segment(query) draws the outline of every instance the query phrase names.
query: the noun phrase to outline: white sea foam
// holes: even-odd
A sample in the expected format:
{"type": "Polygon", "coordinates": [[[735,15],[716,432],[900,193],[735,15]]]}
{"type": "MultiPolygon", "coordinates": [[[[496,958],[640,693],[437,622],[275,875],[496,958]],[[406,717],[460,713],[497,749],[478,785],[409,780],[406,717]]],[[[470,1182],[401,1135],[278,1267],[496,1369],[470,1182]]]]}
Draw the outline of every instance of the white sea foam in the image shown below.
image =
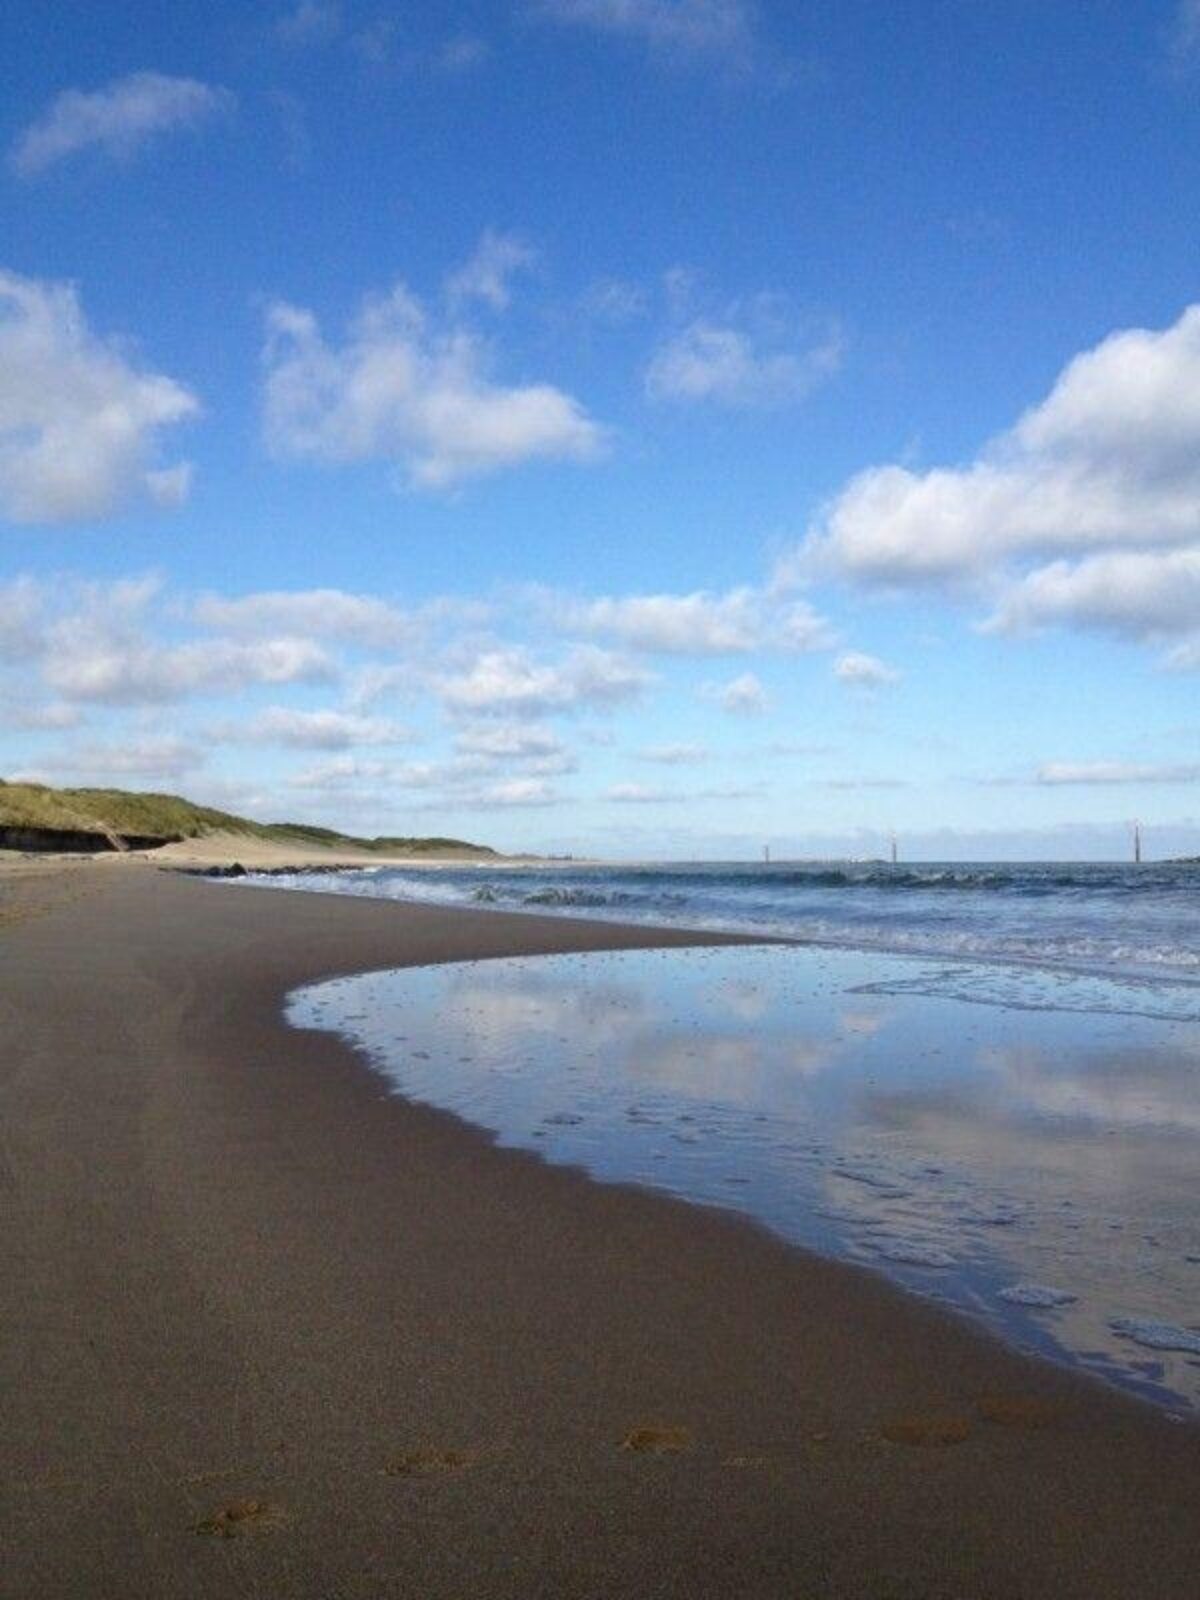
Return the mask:
{"type": "Polygon", "coordinates": [[[1149,1319],[1125,1317],[1110,1319],[1109,1326],[1114,1332],[1148,1349],[1200,1355],[1200,1332],[1170,1324],[1149,1319]]]}
{"type": "Polygon", "coordinates": [[[1032,1308],[1055,1308],[1075,1303],[1077,1296],[1071,1292],[1054,1287],[1032,1283],[1021,1283],[999,1291],[999,1298],[1010,1303],[1032,1308]]]}
{"type": "Polygon", "coordinates": [[[940,1269],[955,1266],[955,1257],[939,1247],[914,1240],[898,1239],[876,1239],[871,1241],[871,1247],[879,1255],[901,1264],[921,1266],[940,1269]]]}

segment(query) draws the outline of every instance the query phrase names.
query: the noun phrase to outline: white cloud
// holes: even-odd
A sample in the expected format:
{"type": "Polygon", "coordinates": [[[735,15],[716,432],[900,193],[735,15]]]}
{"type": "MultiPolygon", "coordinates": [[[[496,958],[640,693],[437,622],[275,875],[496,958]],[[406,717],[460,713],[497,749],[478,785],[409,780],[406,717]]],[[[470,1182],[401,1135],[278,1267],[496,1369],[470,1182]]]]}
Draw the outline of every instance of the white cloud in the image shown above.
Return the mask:
{"type": "Polygon", "coordinates": [[[632,783],[624,783],[611,786],[604,795],[607,800],[624,804],[655,804],[669,802],[672,797],[669,792],[650,788],[644,785],[632,783]]]}
{"type": "Polygon", "coordinates": [[[1200,626],[1200,546],[1165,551],[1125,550],[1090,556],[1076,562],[1060,560],[1041,566],[1015,580],[1003,593],[988,627],[994,631],[1016,631],[1059,623],[1081,623],[1134,639],[1155,641],[1192,632],[1200,626]]]}
{"type": "Polygon", "coordinates": [[[332,0],[301,0],[294,8],[277,18],[274,27],[275,36],[286,45],[300,47],[323,42],[335,37],[342,29],[341,7],[332,0]]]}
{"type": "Polygon", "coordinates": [[[330,709],[306,710],[276,706],[268,708],[242,725],[224,730],[222,736],[248,742],[276,744],[297,748],[336,750],[365,745],[386,745],[404,742],[410,737],[409,731],[388,719],[368,717],[330,709]]]}
{"type": "Polygon", "coordinates": [[[477,796],[458,802],[476,808],[485,808],[491,806],[514,807],[541,807],[560,803],[562,796],[542,778],[524,777],[503,780],[485,789],[477,796]]]}
{"type": "MultiPolygon", "coordinates": [[[[895,464],[869,469],[850,481],[815,526],[792,568],[829,567],[860,583],[894,589],[927,585],[992,596],[994,629],[1026,627],[1048,622],[1101,627],[1149,640],[1169,635],[1200,635],[1200,613],[1195,606],[1200,555],[1200,304],[1163,331],[1136,329],[1117,332],[1068,363],[1048,396],[966,466],[917,472],[895,464]]],[[[1186,640],[1175,656],[1185,660],[1192,645],[1186,640]]]]}
{"type": "Polygon", "coordinates": [[[63,621],[50,629],[50,655],[44,672],[48,683],[66,699],[115,705],[157,704],[193,695],[236,692],[252,685],[318,684],[335,681],[338,672],[328,654],[308,640],[283,638],[247,644],[217,639],[200,640],[167,647],[63,621]]]}
{"type": "Polygon", "coordinates": [[[356,756],[342,755],[295,773],[287,780],[290,788],[319,792],[340,790],[365,783],[393,782],[395,769],[385,762],[376,760],[366,760],[356,756]]]}
{"type": "Polygon", "coordinates": [[[655,353],[645,373],[645,389],[651,399],[682,402],[710,402],[736,407],[775,406],[801,400],[839,368],[842,354],[842,336],[834,329],[805,349],[773,346],[749,328],[699,318],[668,339],[655,353]]]}
{"type": "Polygon", "coordinates": [[[268,442],[277,453],[329,463],[382,460],[402,466],[414,487],[449,488],[468,478],[539,459],[593,460],[603,448],[603,432],[572,397],[548,384],[508,387],[494,383],[487,375],[485,353],[477,339],[462,330],[433,328],[419,303],[400,285],[388,296],[367,300],[340,349],[326,343],[311,312],[278,303],[269,313],[266,355],[265,419],[268,442]]]}
{"type": "Polygon", "coordinates": [[[561,742],[552,729],[524,723],[488,724],[472,726],[461,731],[455,741],[457,748],[464,753],[498,759],[525,759],[557,754],[562,748],[561,742]]]}
{"type": "Polygon", "coordinates": [[[526,774],[501,778],[480,786],[476,767],[468,761],[442,761],[396,764],[344,754],[295,774],[288,780],[289,787],[313,794],[337,794],[368,805],[376,802],[370,786],[377,785],[379,802],[393,803],[397,790],[436,791],[423,808],[451,810],[481,810],[512,807],[539,807],[558,803],[560,796],[543,776],[526,774]]]}
{"type": "Polygon", "coordinates": [[[364,647],[388,649],[411,643],[420,629],[416,617],[377,597],[332,589],[264,591],[233,597],[209,594],[199,597],[193,612],[201,624],[242,638],[278,634],[337,639],[364,647]]]}
{"type": "Polygon", "coordinates": [[[639,285],[618,279],[606,278],[595,281],[584,291],[579,301],[580,308],[586,316],[600,322],[618,326],[645,315],[648,309],[648,300],[645,292],[639,285]]]}
{"type": "Polygon", "coordinates": [[[515,234],[497,232],[489,229],[484,232],[474,253],[469,260],[446,279],[446,293],[452,305],[459,305],[474,300],[481,301],[497,312],[509,307],[511,299],[510,279],[518,272],[529,267],[536,259],[536,253],[515,234]]]}
{"type": "Polygon", "coordinates": [[[9,728],[35,732],[62,731],[76,727],[83,721],[78,708],[63,702],[32,703],[25,699],[19,699],[9,690],[0,697],[0,723],[9,728]]]}
{"type": "Polygon", "coordinates": [[[534,13],[551,21],[639,39],[656,48],[678,54],[715,56],[730,65],[743,62],[753,47],[756,8],[746,0],[534,0],[534,13]]]}
{"type": "Polygon", "coordinates": [[[43,766],[48,772],[84,776],[90,782],[102,777],[131,778],[158,780],[176,779],[194,770],[204,762],[204,752],[183,740],[168,736],[155,736],[119,742],[83,744],[41,758],[43,766]]]}
{"type": "Polygon", "coordinates": [[[768,704],[766,692],[759,679],[751,671],[736,677],[721,685],[705,685],[702,691],[706,698],[712,699],[726,712],[737,715],[754,715],[762,713],[768,704]]]}
{"type": "Polygon", "coordinates": [[[35,654],[40,647],[40,622],[42,602],[41,587],[29,577],[19,577],[0,586],[0,661],[24,662],[35,654]]]}
{"type": "Polygon", "coordinates": [[[44,679],[66,701],[116,705],[154,704],[178,700],[194,694],[232,693],[249,686],[330,682],[339,670],[330,656],[311,640],[286,636],[249,641],[203,638],[167,645],[149,636],[146,613],[160,592],[156,579],[89,584],[68,593],[65,608],[41,626],[39,641],[44,679]]]}
{"type": "Polygon", "coordinates": [[[577,763],[574,756],[552,729],[534,724],[517,722],[474,725],[462,729],[455,739],[455,748],[463,758],[484,768],[509,763],[517,765],[524,774],[534,773],[545,776],[575,771],[577,763]]]}
{"type": "Polygon", "coordinates": [[[68,90],[56,97],[42,117],[21,134],[10,151],[10,166],[21,177],[35,177],[57,162],[92,147],[113,158],[129,158],[162,133],[195,127],[217,114],[231,109],[234,102],[229,92],[192,79],[173,77],[155,72],[138,72],[117,80],[94,92],[68,90]]]}
{"type": "Polygon", "coordinates": [[[750,786],[716,788],[687,792],[656,789],[634,783],[624,783],[612,786],[606,791],[604,799],[623,804],[687,804],[708,800],[744,799],[758,792],[750,786]]]}
{"type": "Polygon", "coordinates": [[[174,509],[184,504],[189,497],[194,477],[194,468],[192,462],[180,462],[170,467],[146,470],[145,483],[151,499],[165,508],[174,509]]]}
{"type": "Polygon", "coordinates": [[[693,655],[740,654],[763,650],[798,652],[827,648],[834,640],[828,625],[804,602],[785,603],[761,590],[746,585],[717,595],[702,590],[683,595],[657,594],[575,601],[559,595],[544,596],[544,605],[564,629],[615,638],[630,647],[653,653],[693,655]]]}
{"type": "Polygon", "coordinates": [[[451,710],[468,713],[534,714],[613,705],[635,698],[650,681],[649,674],[621,656],[591,647],[579,647],[557,664],[538,663],[522,648],[498,648],[482,652],[467,671],[443,678],[440,684],[441,697],[451,710]]]}
{"type": "Polygon", "coordinates": [[[1039,784],[1053,786],[1098,786],[1140,784],[1182,784],[1200,782],[1200,764],[1145,764],[1102,761],[1086,763],[1054,762],[1044,764],[1038,771],[1036,780],[1039,784]]]}
{"type": "Polygon", "coordinates": [[[72,286],[31,280],[0,270],[0,511],[17,522],[50,523],[105,516],[140,498],[176,505],[188,487],[186,468],[155,469],[154,452],[158,430],[198,414],[198,402],[186,389],[165,376],[137,371],[117,347],[98,338],[87,327],[76,290],[72,286]]]}
{"type": "Polygon", "coordinates": [[[841,654],[836,660],[833,670],[838,681],[850,686],[868,689],[876,689],[899,681],[900,673],[876,657],[862,652],[851,651],[841,654]]]}

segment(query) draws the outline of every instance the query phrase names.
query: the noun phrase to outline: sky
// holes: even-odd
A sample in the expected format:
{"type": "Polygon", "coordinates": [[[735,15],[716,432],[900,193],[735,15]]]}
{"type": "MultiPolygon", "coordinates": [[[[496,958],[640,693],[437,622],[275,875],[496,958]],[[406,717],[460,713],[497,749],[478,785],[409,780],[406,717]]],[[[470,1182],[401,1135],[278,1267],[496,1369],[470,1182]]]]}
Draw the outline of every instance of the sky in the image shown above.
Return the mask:
{"type": "Polygon", "coordinates": [[[391,834],[455,834],[506,848],[621,857],[881,854],[893,830],[910,858],[1125,856],[1135,816],[1153,855],[1200,849],[1200,0],[433,0],[93,0],[15,0],[0,13],[0,767],[6,778],[168,790],[249,815],[391,834]]]}

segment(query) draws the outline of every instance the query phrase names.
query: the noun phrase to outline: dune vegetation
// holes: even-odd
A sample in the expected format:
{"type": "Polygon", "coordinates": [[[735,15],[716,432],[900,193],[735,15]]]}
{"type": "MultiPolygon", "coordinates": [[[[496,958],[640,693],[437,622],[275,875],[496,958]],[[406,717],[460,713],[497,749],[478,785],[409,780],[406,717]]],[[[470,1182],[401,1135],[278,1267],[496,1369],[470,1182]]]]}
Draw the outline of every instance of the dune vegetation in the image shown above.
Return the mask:
{"type": "Polygon", "coordinates": [[[242,835],[246,838],[336,852],[363,852],[382,855],[417,855],[452,851],[491,855],[489,848],[450,838],[394,836],[363,838],[326,828],[297,823],[260,823],[173,795],[102,788],[63,789],[34,783],[0,781],[0,846],[22,849],[116,849],[143,848],[216,834],[242,835]]]}

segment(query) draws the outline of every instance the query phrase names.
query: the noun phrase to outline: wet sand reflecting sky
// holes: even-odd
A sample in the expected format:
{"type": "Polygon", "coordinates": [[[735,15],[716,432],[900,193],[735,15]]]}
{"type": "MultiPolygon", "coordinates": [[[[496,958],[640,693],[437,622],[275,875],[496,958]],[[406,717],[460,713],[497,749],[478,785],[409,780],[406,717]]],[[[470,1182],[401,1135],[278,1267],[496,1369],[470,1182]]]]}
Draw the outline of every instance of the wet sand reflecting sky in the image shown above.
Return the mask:
{"type": "Polygon", "coordinates": [[[1200,1404],[1200,1032],[1194,988],[834,951],[753,947],[530,958],[357,976],[302,990],[289,1001],[289,1021],[347,1035],[402,1094],[452,1111],[495,1132],[500,1141],[583,1167],[602,1179],[640,1182],[749,1213],[792,1241],[878,1268],[918,1292],[943,1298],[1018,1344],[1099,1373],[1179,1411],[1200,1404]]]}

